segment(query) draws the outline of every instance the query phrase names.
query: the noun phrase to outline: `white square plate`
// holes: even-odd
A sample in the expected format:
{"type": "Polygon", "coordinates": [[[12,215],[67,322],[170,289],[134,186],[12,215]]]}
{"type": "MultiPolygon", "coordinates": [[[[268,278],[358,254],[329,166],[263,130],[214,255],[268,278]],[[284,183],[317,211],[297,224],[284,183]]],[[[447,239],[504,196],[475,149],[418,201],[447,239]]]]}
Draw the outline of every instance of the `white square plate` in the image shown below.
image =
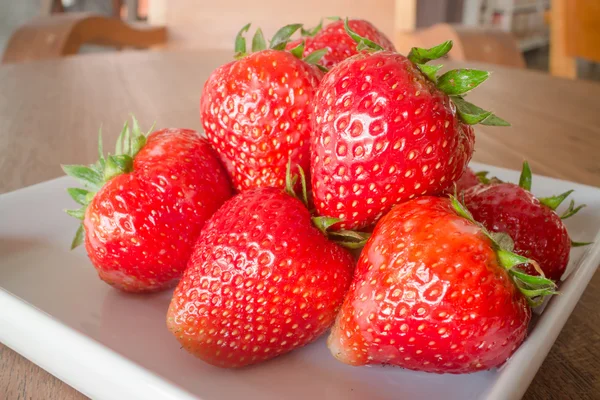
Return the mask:
{"type": "MultiPolygon", "coordinates": [[[[414,372],[392,367],[352,367],[339,363],[328,353],[324,337],[310,345],[269,362],[240,370],[223,370],[208,365],[186,353],[165,327],[165,316],[171,292],[145,296],[123,294],[100,282],[82,247],[72,253],[68,248],[78,222],[61,211],[73,205],[64,189],[75,184],[71,179],[61,178],[0,196],[0,341],[87,395],[95,399],[199,399],[206,400],[229,399],[398,399],[443,398],[447,400],[486,399],[516,399],[522,396],[552,345],[600,262],[600,242],[573,250],[566,280],[560,286],[561,295],[552,299],[533,327],[529,337],[510,360],[501,369],[466,375],[438,375],[414,372]]],[[[540,196],[547,196],[575,188],[574,199],[589,206],[565,222],[575,241],[597,240],[600,227],[600,189],[558,180],[537,176],[533,180],[533,192],[540,196]]],[[[516,182],[519,172],[474,164],[474,170],[488,170],[499,178],[516,182]]]]}

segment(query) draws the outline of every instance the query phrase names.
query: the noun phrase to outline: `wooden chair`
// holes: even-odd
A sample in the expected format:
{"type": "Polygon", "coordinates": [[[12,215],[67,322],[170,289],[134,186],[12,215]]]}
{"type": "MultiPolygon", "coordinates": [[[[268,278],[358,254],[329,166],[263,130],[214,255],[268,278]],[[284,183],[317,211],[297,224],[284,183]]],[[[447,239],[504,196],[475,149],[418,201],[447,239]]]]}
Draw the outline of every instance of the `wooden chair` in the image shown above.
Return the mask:
{"type": "Polygon", "coordinates": [[[475,61],[521,68],[525,68],[526,64],[523,56],[514,37],[510,33],[494,29],[469,28],[456,25],[438,24],[429,28],[409,33],[398,33],[395,42],[398,51],[406,55],[413,46],[429,48],[449,39],[453,40],[454,47],[448,55],[448,59],[459,61],[475,61]]]}
{"type": "Polygon", "coordinates": [[[576,58],[581,58],[595,62],[600,62],[600,0],[552,0],[549,19],[550,27],[550,71],[552,75],[573,79],[577,78],[577,71],[576,58]]]}
{"type": "Polygon", "coordinates": [[[9,40],[2,59],[2,63],[10,63],[55,58],[78,53],[80,47],[84,44],[92,44],[117,47],[128,46],[138,48],[148,48],[166,42],[168,33],[164,27],[155,27],[144,25],[134,25],[125,23],[118,19],[84,13],[67,13],[41,17],[32,20],[15,31],[9,40]]]}

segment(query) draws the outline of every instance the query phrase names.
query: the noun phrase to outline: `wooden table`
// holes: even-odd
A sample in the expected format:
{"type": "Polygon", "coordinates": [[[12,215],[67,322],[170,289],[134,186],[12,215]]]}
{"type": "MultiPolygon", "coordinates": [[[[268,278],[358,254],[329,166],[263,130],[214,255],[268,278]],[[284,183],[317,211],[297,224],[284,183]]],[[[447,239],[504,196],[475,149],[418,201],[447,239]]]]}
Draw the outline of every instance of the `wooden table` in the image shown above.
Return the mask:
{"type": "MultiPolygon", "coordinates": [[[[95,160],[98,126],[103,126],[106,147],[111,148],[122,125],[132,112],[146,128],[156,121],[157,127],[184,127],[200,129],[198,110],[199,96],[204,81],[216,66],[230,59],[230,54],[222,52],[131,52],[133,53],[85,55],[61,60],[0,67],[0,193],[47,180],[62,175],[58,163],[88,163],[95,160]]],[[[469,97],[479,105],[491,109],[514,124],[512,128],[477,127],[477,142],[474,160],[519,170],[523,159],[528,159],[535,173],[600,187],[600,85],[590,82],[561,80],[536,72],[488,66],[495,74],[469,97]]],[[[596,274],[526,394],[525,399],[591,399],[600,397],[600,274],[596,274]]],[[[4,346],[0,345],[0,399],[81,399],[85,397],[4,346]]]]}

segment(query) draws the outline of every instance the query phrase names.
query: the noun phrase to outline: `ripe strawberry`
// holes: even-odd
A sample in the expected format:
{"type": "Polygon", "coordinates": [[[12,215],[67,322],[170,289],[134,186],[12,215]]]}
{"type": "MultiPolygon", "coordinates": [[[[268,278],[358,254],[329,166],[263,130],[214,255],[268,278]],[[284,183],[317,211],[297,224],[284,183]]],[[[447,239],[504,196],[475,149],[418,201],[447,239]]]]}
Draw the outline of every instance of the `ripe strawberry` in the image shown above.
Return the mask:
{"type": "Polygon", "coordinates": [[[351,279],[354,259],[346,250],[331,242],[311,224],[311,215],[302,202],[277,188],[257,188],[239,194],[227,202],[207,223],[200,236],[184,276],[176,290],[168,312],[167,325],[185,349],[210,364],[229,368],[240,367],[270,359],[313,341],[331,326],[351,279]]]}
{"type": "Polygon", "coordinates": [[[246,25],[238,37],[236,47],[240,59],[222,66],[213,72],[204,86],[200,106],[201,118],[206,134],[212,145],[219,154],[229,173],[236,189],[240,191],[256,187],[284,187],[285,167],[288,159],[307,170],[309,165],[309,144],[311,112],[310,106],[322,74],[317,68],[283,50],[290,35],[301,26],[292,24],[281,29],[272,40],[270,49],[266,49],[259,29],[253,40],[253,54],[246,55],[245,39],[241,36],[250,25],[246,25]]]}
{"type": "MultiPolygon", "coordinates": [[[[322,22],[311,32],[303,32],[313,36],[291,42],[287,46],[288,50],[297,47],[303,40],[305,41],[304,52],[305,56],[317,50],[323,49],[327,49],[327,53],[321,58],[320,64],[329,69],[336,65],[340,62],[358,53],[355,42],[344,29],[344,21],[338,20],[328,25],[322,29],[322,22]]],[[[352,19],[347,22],[351,29],[359,35],[381,46],[386,50],[392,51],[396,50],[391,41],[368,21],[356,19],[352,19]]]]}
{"type": "Polygon", "coordinates": [[[83,205],[80,209],[66,211],[71,215],[83,220],[72,245],[73,249],[85,240],[87,254],[102,280],[122,290],[130,292],[150,292],[173,286],[182,275],[196,240],[204,223],[231,195],[231,188],[225,171],[208,143],[195,131],[184,129],[164,129],[152,133],[146,138],[134,121],[133,132],[126,125],[117,145],[117,152],[105,159],[100,148],[100,162],[90,166],[63,166],[64,171],[84,183],[90,190],[74,188],[68,189],[73,199],[83,205]]]}
{"type": "Polygon", "coordinates": [[[460,193],[469,188],[477,185],[481,183],[479,176],[473,172],[473,170],[467,167],[465,171],[461,177],[456,181],[456,192],[460,193]]]}
{"type": "MultiPolygon", "coordinates": [[[[563,274],[568,264],[571,242],[566,228],[561,220],[571,216],[584,206],[575,207],[573,201],[565,214],[561,217],[554,211],[563,202],[572,191],[567,192],[557,196],[546,198],[537,198],[530,192],[531,186],[531,171],[525,161],[519,185],[497,181],[497,183],[475,186],[465,192],[465,204],[476,220],[480,222],[490,231],[506,233],[514,240],[514,253],[536,260],[545,276],[555,281],[559,280],[563,274]]],[[[529,265],[526,271],[530,274],[538,274],[533,266],[529,265]]]]}
{"type": "Polygon", "coordinates": [[[449,195],[460,194],[471,187],[475,186],[481,183],[488,183],[489,181],[486,176],[487,176],[488,172],[484,171],[477,173],[474,172],[471,168],[467,167],[461,177],[456,181],[454,185],[446,189],[445,193],[449,195]]]}
{"type": "Polygon", "coordinates": [[[434,73],[439,67],[424,63],[446,54],[451,47],[451,41],[431,49],[413,49],[408,58],[396,53],[389,52],[346,29],[359,43],[359,47],[371,46],[375,52],[363,52],[340,63],[325,76],[314,99],[313,132],[311,139],[311,163],[312,187],[317,213],[345,220],[336,227],[358,229],[371,226],[395,204],[420,195],[439,194],[452,185],[462,174],[473,153],[474,139],[473,128],[466,123],[507,124],[492,114],[465,101],[459,96],[487,79],[488,72],[475,70],[452,70],[437,78],[434,73]]]}
{"type": "MultiPolygon", "coordinates": [[[[499,366],[510,356],[525,338],[531,313],[526,297],[522,295],[513,280],[524,290],[532,288],[518,279],[524,275],[513,266],[528,260],[503,250],[495,251],[496,246],[485,230],[475,223],[456,199],[426,196],[397,205],[380,220],[360,256],[353,281],[347,294],[328,341],[329,350],[340,361],[353,365],[376,364],[391,364],[414,370],[441,373],[467,373],[499,366]]],[[[536,279],[537,296],[553,293],[551,282],[541,277],[526,277],[536,279]]]]}

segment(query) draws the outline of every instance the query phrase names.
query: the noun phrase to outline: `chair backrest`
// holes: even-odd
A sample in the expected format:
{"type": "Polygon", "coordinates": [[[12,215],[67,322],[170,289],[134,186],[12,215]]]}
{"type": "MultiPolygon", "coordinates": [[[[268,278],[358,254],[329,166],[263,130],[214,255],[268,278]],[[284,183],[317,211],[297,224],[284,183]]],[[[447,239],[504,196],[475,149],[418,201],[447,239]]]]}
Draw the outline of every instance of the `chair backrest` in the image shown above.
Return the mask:
{"type": "Polygon", "coordinates": [[[553,75],[571,78],[576,78],[576,65],[575,58],[581,58],[595,62],[600,62],[600,0],[552,0],[550,15],[550,29],[551,35],[550,48],[550,70],[553,75]]]}
{"type": "Polygon", "coordinates": [[[169,32],[168,48],[179,48],[233,49],[233,40],[240,28],[249,22],[253,23],[253,28],[261,27],[267,39],[281,26],[291,23],[302,23],[309,27],[316,26],[322,17],[333,16],[359,17],[370,21],[392,39],[399,21],[404,22],[407,17],[406,12],[412,12],[413,21],[416,14],[414,8],[415,0],[304,0],[300,2],[291,2],[279,0],[252,0],[248,1],[236,0],[151,0],[149,4],[148,14],[149,22],[154,25],[165,25],[169,32]]]}

